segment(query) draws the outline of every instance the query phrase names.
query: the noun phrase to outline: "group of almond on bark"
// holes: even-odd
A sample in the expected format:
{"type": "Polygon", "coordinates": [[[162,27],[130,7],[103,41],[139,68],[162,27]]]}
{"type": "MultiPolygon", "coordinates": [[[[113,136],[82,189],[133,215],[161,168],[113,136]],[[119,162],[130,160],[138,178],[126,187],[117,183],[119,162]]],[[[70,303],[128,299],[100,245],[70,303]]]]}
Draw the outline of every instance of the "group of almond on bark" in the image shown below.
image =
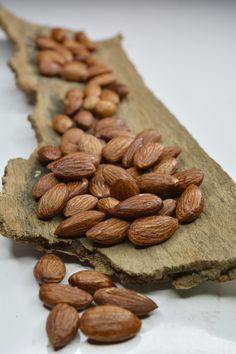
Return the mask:
{"type": "MultiPolygon", "coordinates": [[[[125,123],[115,115],[118,105],[128,94],[127,86],[117,81],[115,75],[97,72],[94,78],[85,77],[88,81],[83,90],[75,86],[66,93],[64,101],[64,111],[52,118],[52,127],[61,137],[59,146],[46,145],[39,148],[38,157],[41,164],[47,168],[50,172],[39,179],[33,189],[32,195],[38,201],[37,208],[37,217],[43,220],[48,220],[59,214],[67,218],[59,224],[55,231],[55,235],[59,238],[79,238],[84,236],[98,244],[107,245],[114,245],[127,239],[136,246],[149,246],[158,244],[170,238],[177,229],[179,223],[188,223],[198,218],[204,208],[204,200],[199,186],[204,178],[201,169],[193,168],[179,172],[177,158],[182,150],[177,146],[169,146],[165,147],[160,143],[162,134],[156,129],[146,129],[136,135],[132,133],[125,123]]],[[[57,38],[60,29],[53,29],[52,34],[53,39],[42,36],[38,36],[36,40],[37,46],[41,48],[40,53],[56,50],[50,41],[55,42],[57,46],[64,48],[62,44],[70,40],[57,38]]],[[[83,43],[92,43],[85,35],[83,43]]],[[[87,47],[88,58],[92,57],[87,47]]]]}
{"type": "Polygon", "coordinates": [[[66,271],[64,262],[57,256],[53,254],[46,254],[40,258],[34,268],[34,275],[40,286],[39,294],[39,298],[47,308],[52,309],[47,319],[46,328],[50,344],[56,349],[63,347],[73,339],[77,334],[79,329],[91,340],[95,342],[110,343],[123,341],[133,337],[137,334],[141,327],[141,322],[140,318],[147,315],[158,307],[156,303],[148,297],[135,291],[123,288],[117,288],[113,282],[112,278],[99,272],[92,270],[85,270],[79,271],[71,275],[68,280],[69,284],[59,284],[64,278],[66,271]],[[78,311],[86,309],[80,317],[78,311]]]}

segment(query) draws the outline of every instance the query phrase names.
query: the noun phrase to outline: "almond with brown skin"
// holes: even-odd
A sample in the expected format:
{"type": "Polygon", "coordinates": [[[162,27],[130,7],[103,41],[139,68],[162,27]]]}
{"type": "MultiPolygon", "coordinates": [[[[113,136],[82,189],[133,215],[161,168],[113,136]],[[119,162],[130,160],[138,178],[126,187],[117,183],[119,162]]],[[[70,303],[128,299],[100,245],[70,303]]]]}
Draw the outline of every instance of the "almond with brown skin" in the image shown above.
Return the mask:
{"type": "Polygon", "coordinates": [[[61,143],[65,142],[69,143],[73,143],[73,144],[77,145],[81,137],[84,133],[81,129],[77,128],[70,128],[72,129],[68,129],[63,135],[61,139],[61,143]]]}
{"type": "Polygon", "coordinates": [[[108,73],[106,74],[102,74],[97,76],[89,81],[89,84],[93,83],[94,84],[101,86],[105,86],[111,84],[109,83],[113,83],[117,79],[115,74],[113,73],[108,73]]]}
{"type": "Polygon", "coordinates": [[[106,141],[108,141],[112,139],[113,138],[121,136],[129,138],[135,138],[135,135],[131,132],[130,132],[128,128],[120,128],[108,127],[98,131],[95,135],[96,135],[96,137],[104,139],[106,141]]]}
{"type": "Polygon", "coordinates": [[[69,198],[67,199],[70,199],[78,195],[81,195],[87,192],[89,183],[87,179],[85,178],[84,178],[80,181],[74,181],[66,183],[69,193],[69,198]]]}
{"type": "Polygon", "coordinates": [[[79,42],[83,44],[88,50],[92,51],[96,50],[97,46],[97,44],[92,41],[87,35],[85,32],[81,31],[75,33],[75,39],[79,42]]]}
{"type": "Polygon", "coordinates": [[[35,185],[32,191],[32,196],[37,200],[42,197],[42,195],[57,184],[60,182],[55,178],[55,177],[53,173],[49,173],[41,177],[35,185]]]}
{"type": "Polygon", "coordinates": [[[102,198],[98,201],[97,205],[97,209],[107,214],[109,214],[111,209],[120,202],[116,199],[111,197],[105,197],[107,198],[102,198]]]}
{"type": "Polygon", "coordinates": [[[88,111],[93,112],[95,109],[95,107],[99,100],[99,97],[95,96],[88,96],[84,99],[83,104],[83,108],[88,111]]]}
{"type": "Polygon", "coordinates": [[[113,197],[121,201],[133,196],[139,194],[139,188],[135,180],[129,179],[117,179],[110,187],[110,193],[111,197],[113,197]]]}
{"type": "Polygon", "coordinates": [[[122,164],[124,168],[128,168],[132,166],[133,164],[133,159],[135,154],[143,144],[143,138],[141,137],[139,138],[137,138],[131,143],[126,151],[123,156],[122,160],[122,164]]]}
{"type": "Polygon", "coordinates": [[[46,145],[38,149],[37,154],[38,154],[38,158],[41,164],[46,165],[53,161],[55,161],[61,158],[62,154],[59,148],[55,147],[51,145],[46,145]]]}
{"type": "Polygon", "coordinates": [[[68,33],[67,33],[66,29],[57,27],[51,30],[51,35],[53,39],[54,40],[61,43],[62,42],[66,39],[68,33]]]}
{"type": "Polygon", "coordinates": [[[42,256],[36,264],[34,268],[34,276],[37,281],[39,284],[48,283],[58,283],[64,278],[66,271],[65,265],[63,261],[57,256],[53,254],[47,254],[42,256]]]}
{"type": "Polygon", "coordinates": [[[135,166],[141,169],[145,169],[150,167],[152,166],[160,160],[162,153],[163,149],[162,145],[156,142],[148,142],[138,149],[134,156],[133,160],[134,166],[135,166]]]}
{"type": "Polygon", "coordinates": [[[52,284],[44,284],[40,287],[39,296],[40,300],[48,307],[50,308],[56,305],[61,303],[65,303],[74,307],[77,309],[85,308],[84,307],[89,305],[93,300],[92,296],[87,292],[81,289],[76,288],[66,284],[56,284],[50,283],[52,284]]]}
{"type": "Polygon", "coordinates": [[[94,301],[99,305],[116,305],[126,309],[132,312],[138,316],[144,316],[154,310],[158,307],[156,303],[148,297],[135,291],[130,290],[122,288],[110,287],[111,288],[97,290],[94,295],[94,301]]]}
{"type": "Polygon", "coordinates": [[[174,175],[178,180],[177,188],[176,188],[178,192],[181,192],[185,190],[189,185],[193,184],[198,186],[202,183],[204,176],[203,172],[199,169],[194,168],[179,172],[174,175]]]}
{"type": "Polygon", "coordinates": [[[105,100],[111,101],[112,102],[117,105],[118,103],[119,105],[120,100],[119,95],[113,91],[111,90],[105,89],[101,91],[100,99],[105,100]]]}
{"type": "Polygon", "coordinates": [[[88,153],[95,155],[97,155],[100,157],[101,157],[103,148],[102,144],[100,140],[94,136],[90,134],[83,134],[78,142],[78,147],[80,151],[88,153]]]}
{"type": "Polygon", "coordinates": [[[163,203],[162,208],[158,211],[158,215],[172,216],[174,214],[176,207],[177,204],[176,200],[172,199],[167,199],[163,201],[163,203]]]}
{"type": "Polygon", "coordinates": [[[53,187],[43,194],[38,203],[37,210],[37,217],[40,219],[46,220],[51,218],[60,213],[63,209],[67,202],[69,194],[67,186],[63,183],[58,183],[53,187]]]}
{"type": "Polygon", "coordinates": [[[150,128],[142,131],[138,134],[137,135],[137,139],[139,138],[143,138],[143,144],[145,144],[149,142],[159,142],[161,139],[161,135],[159,131],[156,129],[150,128]]]}
{"type": "Polygon", "coordinates": [[[120,342],[126,340],[135,336],[139,331],[141,327],[141,322],[139,318],[131,312],[127,310],[117,306],[109,305],[102,305],[86,310],[83,314],[80,321],[80,329],[86,336],[92,340],[99,342],[109,343],[116,342],[120,342]]]}
{"type": "Polygon", "coordinates": [[[100,86],[95,84],[87,84],[84,89],[84,93],[85,97],[90,96],[92,96],[99,97],[102,91],[100,86]]]}
{"type": "Polygon", "coordinates": [[[54,50],[47,49],[45,50],[39,51],[37,54],[37,60],[39,63],[42,62],[54,62],[60,65],[62,65],[66,63],[65,59],[61,54],[54,50]]]}
{"type": "Polygon", "coordinates": [[[87,78],[88,74],[87,67],[84,63],[77,61],[72,61],[65,64],[62,69],[61,75],[63,79],[70,81],[79,81],[77,82],[85,81],[87,78]]]}
{"type": "Polygon", "coordinates": [[[39,69],[40,74],[50,77],[54,76],[58,76],[61,74],[62,70],[62,66],[59,64],[52,61],[40,61],[38,69],[39,69]]]}
{"type": "Polygon", "coordinates": [[[178,228],[178,220],[174,218],[167,216],[150,216],[146,217],[143,217],[134,221],[131,225],[128,232],[128,236],[130,241],[134,244],[138,246],[149,246],[158,244],[170,238],[178,228]]]}
{"type": "Polygon", "coordinates": [[[72,118],[71,120],[67,115],[57,115],[53,117],[52,122],[53,129],[60,134],[64,134],[68,129],[72,128],[73,124],[72,118]]]}
{"type": "Polygon", "coordinates": [[[177,202],[176,215],[178,219],[181,223],[188,223],[198,218],[203,210],[204,206],[204,200],[203,195],[200,189],[195,185],[191,185],[186,188],[186,189],[182,194],[177,202]]]}
{"type": "Polygon", "coordinates": [[[127,85],[116,82],[114,82],[106,86],[106,88],[113,91],[117,93],[120,99],[121,100],[126,97],[129,93],[129,89],[127,85]]]}
{"type": "Polygon", "coordinates": [[[103,173],[96,173],[94,177],[90,180],[89,186],[89,190],[92,195],[98,198],[102,198],[109,197],[110,195],[110,188],[108,184],[106,182],[102,174],[103,173]]]}
{"type": "Polygon", "coordinates": [[[73,153],[80,151],[79,150],[78,146],[76,144],[70,143],[66,141],[61,140],[60,147],[61,153],[62,151],[63,156],[66,155],[73,153]]]}
{"type": "Polygon", "coordinates": [[[71,116],[77,112],[78,112],[82,105],[83,101],[82,102],[82,97],[76,96],[69,96],[65,98],[64,105],[64,113],[67,115],[71,116]]]}
{"type": "Polygon", "coordinates": [[[119,136],[110,140],[103,149],[102,152],[103,158],[104,158],[109,162],[113,163],[117,162],[122,159],[123,156],[132,142],[133,142],[133,138],[119,136]]]}
{"type": "Polygon", "coordinates": [[[68,282],[73,286],[75,286],[88,292],[92,294],[99,289],[113,287],[115,286],[113,282],[111,277],[100,272],[99,272],[92,270],[84,270],[75,273],[70,276],[68,282]]]}
{"type": "Polygon", "coordinates": [[[94,64],[88,67],[88,74],[87,79],[89,80],[99,75],[104,74],[111,72],[113,71],[105,65],[103,64],[94,64]]]}
{"type": "Polygon", "coordinates": [[[121,179],[128,179],[135,182],[135,179],[124,169],[118,166],[113,165],[109,164],[107,164],[103,166],[102,170],[102,174],[106,182],[110,185],[112,185],[116,180],[121,179]]]}
{"type": "Polygon", "coordinates": [[[129,223],[126,221],[115,218],[111,218],[97,224],[86,232],[86,237],[95,242],[100,244],[107,245],[113,245],[118,243],[124,240],[127,235],[127,232],[129,227],[129,223]]]}
{"type": "Polygon", "coordinates": [[[78,214],[82,211],[84,211],[94,209],[97,203],[98,199],[95,197],[89,194],[82,194],[84,195],[79,195],[74,197],[68,201],[64,209],[64,215],[67,217],[78,214]]]}
{"type": "Polygon", "coordinates": [[[38,35],[35,40],[36,44],[36,46],[40,49],[55,49],[57,47],[58,43],[51,38],[47,36],[43,35],[38,35]]]}
{"type": "Polygon", "coordinates": [[[49,341],[55,350],[61,348],[67,344],[76,336],[79,326],[79,316],[75,308],[66,304],[62,303],[55,306],[49,314],[47,320],[46,325],[46,329],[49,341]]]}
{"type": "Polygon", "coordinates": [[[162,200],[158,197],[156,195],[150,194],[146,193],[148,194],[141,194],[133,196],[121,202],[113,207],[110,211],[110,213],[114,216],[121,218],[137,218],[142,216],[153,215],[158,213],[162,206],[162,200]]]}
{"type": "Polygon", "coordinates": [[[181,152],[181,148],[178,146],[167,146],[169,147],[165,147],[162,154],[162,159],[164,159],[172,157],[176,158],[181,152]]]}
{"type": "Polygon", "coordinates": [[[61,223],[60,223],[55,232],[55,233],[58,237],[67,238],[76,238],[84,236],[87,230],[88,230],[100,222],[105,218],[105,214],[99,211],[92,210],[90,211],[83,211],[76,215],[72,216],[61,223]]]}
{"type": "Polygon", "coordinates": [[[124,121],[116,117],[107,117],[109,118],[105,118],[97,122],[95,129],[97,131],[103,130],[104,129],[113,127],[115,130],[116,128],[123,129],[128,129],[124,121]]]}
{"type": "Polygon", "coordinates": [[[153,167],[153,172],[162,173],[168,174],[171,175],[177,172],[178,168],[178,162],[175,158],[171,157],[169,158],[161,159],[161,160],[158,164],[153,167]]]}
{"type": "Polygon", "coordinates": [[[136,179],[138,177],[141,175],[140,170],[139,170],[135,167],[131,167],[126,170],[132,177],[136,179]]]}
{"type": "Polygon", "coordinates": [[[145,193],[153,193],[162,196],[169,193],[174,192],[178,183],[178,179],[175,177],[170,175],[158,173],[147,173],[137,178],[137,183],[141,191],[145,193]]]}
{"type": "Polygon", "coordinates": [[[95,106],[94,110],[97,115],[102,118],[109,117],[113,115],[114,115],[117,110],[117,106],[112,102],[107,100],[103,100],[99,99],[95,106]]]}
{"type": "Polygon", "coordinates": [[[80,128],[84,130],[88,130],[89,129],[94,125],[96,121],[92,113],[88,111],[84,110],[79,112],[74,116],[74,120],[79,127],[80,128]]]}

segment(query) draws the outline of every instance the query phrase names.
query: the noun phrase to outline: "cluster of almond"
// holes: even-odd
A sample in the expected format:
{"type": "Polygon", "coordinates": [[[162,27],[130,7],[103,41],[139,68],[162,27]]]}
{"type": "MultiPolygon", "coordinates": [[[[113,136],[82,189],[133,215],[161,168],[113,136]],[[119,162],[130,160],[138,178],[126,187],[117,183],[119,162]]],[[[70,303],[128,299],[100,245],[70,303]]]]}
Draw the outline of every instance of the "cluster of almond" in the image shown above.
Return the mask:
{"type": "Polygon", "coordinates": [[[34,271],[34,276],[40,285],[39,297],[45,306],[52,309],[47,319],[46,329],[50,343],[56,349],[63,347],[75,337],[79,328],[89,339],[99,342],[109,343],[122,341],[131,338],[137,334],[141,327],[140,316],[144,316],[157,308],[156,303],[146,296],[131,290],[121,288],[117,288],[110,277],[96,271],[90,270],[85,270],[74,273],[69,278],[69,284],[58,284],[64,278],[66,271],[64,262],[57,256],[52,254],[48,254],[41,257],[35,266],[34,271]],[[83,310],[90,305],[91,307],[84,311],[80,318],[77,310],[83,310]]]}

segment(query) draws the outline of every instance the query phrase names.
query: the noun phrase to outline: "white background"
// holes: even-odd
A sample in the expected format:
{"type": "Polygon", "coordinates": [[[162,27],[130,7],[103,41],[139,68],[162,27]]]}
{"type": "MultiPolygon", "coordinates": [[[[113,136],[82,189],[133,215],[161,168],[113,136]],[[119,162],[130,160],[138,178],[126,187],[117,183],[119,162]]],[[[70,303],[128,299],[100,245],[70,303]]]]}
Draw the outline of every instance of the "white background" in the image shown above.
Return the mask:
{"type": "MultiPolygon", "coordinates": [[[[188,129],[212,157],[235,179],[236,175],[235,153],[236,149],[236,126],[235,122],[236,102],[235,98],[236,88],[236,52],[235,48],[236,32],[236,1],[81,1],[1,1],[16,13],[32,21],[40,23],[85,29],[92,38],[99,39],[112,36],[119,32],[123,33],[125,49],[143,77],[146,83],[188,129]]],[[[207,283],[189,291],[177,291],[166,285],[159,286],[154,289],[144,289],[160,306],[156,313],[144,320],[142,332],[133,340],[118,345],[108,346],[95,346],[87,343],[83,336],[61,351],[61,353],[108,353],[149,353],[232,354],[236,352],[236,309],[235,305],[236,281],[223,284],[207,283]]],[[[37,297],[38,287],[32,276],[32,269],[38,256],[31,246],[19,245],[1,237],[0,247],[0,353],[11,354],[41,354],[54,352],[47,344],[44,326],[48,311],[42,307],[37,297]]],[[[25,96],[15,86],[14,77],[5,64],[12,52],[4,34],[0,31],[0,152],[0,172],[2,176],[7,159],[17,157],[28,157],[36,145],[34,134],[26,118],[32,108],[27,102],[25,96]]],[[[68,262],[68,273],[78,269],[78,265],[68,262]]]]}

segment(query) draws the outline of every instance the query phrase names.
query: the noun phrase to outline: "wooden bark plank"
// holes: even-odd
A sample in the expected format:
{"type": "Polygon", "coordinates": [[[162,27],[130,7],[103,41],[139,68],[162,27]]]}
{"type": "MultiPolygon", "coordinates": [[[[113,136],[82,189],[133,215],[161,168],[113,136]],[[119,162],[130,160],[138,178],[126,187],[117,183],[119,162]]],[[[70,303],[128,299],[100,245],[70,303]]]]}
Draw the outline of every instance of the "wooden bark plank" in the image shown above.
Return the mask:
{"type": "MultiPolygon", "coordinates": [[[[205,179],[202,187],[206,200],[206,204],[202,217],[192,224],[181,226],[172,238],[163,244],[143,249],[137,249],[128,242],[111,247],[94,247],[90,241],[84,238],[80,240],[58,240],[52,235],[59,218],[49,222],[40,221],[35,216],[35,204],[31,196],[31,189],[36,179],[37,171],[43,172],[37,161],[34,153],[29,160],[17,159],[9,162],[4,179],[5,187],[0,199],[0,229],[3,235],[19,240],[33,242],[45,249],[53,249],[66,253],[78,256],[80,260],[88,260],[96,267],[106,272],[115,273],[123,282],[132,281],[144,283],[169,279],[176,288],[189,288],[209,279],[223,281],[236,278],[236,188],[234,183],[218,164],[209,157],[193,138],[168,110],[145,86],[141,78],[121,47],[121,36],[101,42],[98,56],[111,66],[121,80],[129,85],[131,92],[130,97],[120,105],[119,114],[136,133],[146,127],[157,127],[161,130],[165,144],[179,144],[183,150],[180,160],[181,168],[199,167],[205,172],[205,179]]],[[[38,75],[35,63],[35,51],[33,39],[37,33],[49,33],[50,29],[29,23],[18,18],[5,9],[0,7],[0,23],[17,49],[10,61],[11,68],[15,71],[17,83],[27,94],[34,94],[36,98],[35,108],[30,118],[39,143],[58,143],[58,137],[51,127],[51,115],[61,112],[63,96],[67,89],[79,84],[65,82],[61,79],[49,78],[44,78],[38,75]]]]}

